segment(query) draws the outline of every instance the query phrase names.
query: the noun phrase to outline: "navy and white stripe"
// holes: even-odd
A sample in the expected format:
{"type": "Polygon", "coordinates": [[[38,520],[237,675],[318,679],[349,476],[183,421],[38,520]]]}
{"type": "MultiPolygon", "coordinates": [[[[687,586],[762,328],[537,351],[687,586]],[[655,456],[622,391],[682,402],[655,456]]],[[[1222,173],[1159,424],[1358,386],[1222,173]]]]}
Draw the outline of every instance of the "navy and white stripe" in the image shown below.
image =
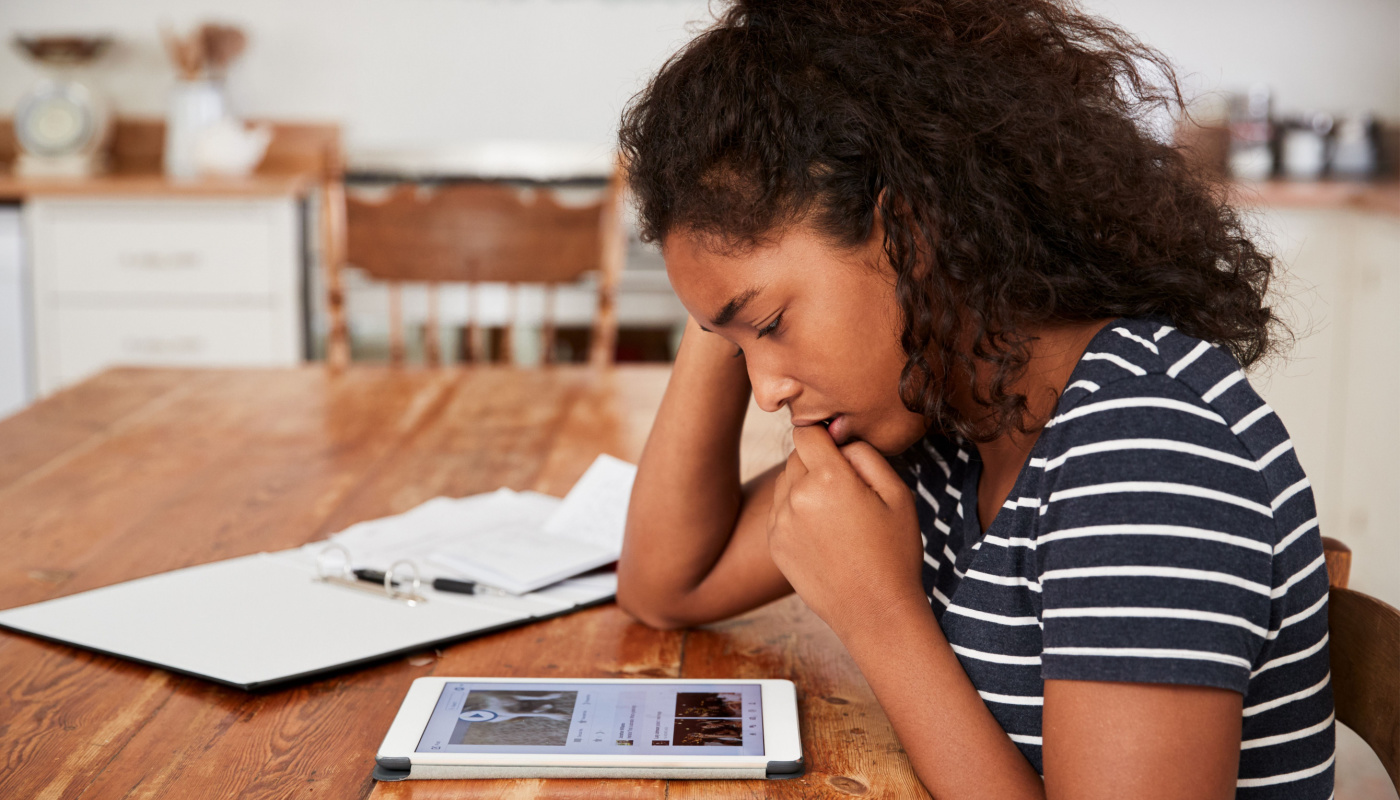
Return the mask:
{"type": "Polygon", "coordinates": [[[1327,580],[1312,494],[1283,424],[1256,393],[1229,353],[1158,322],[1128,319],[1112,322],[1093,339],[1002,508],[984,535],[977,519],[977,486],[981,465],[974,444],[933,432],[894,461],[915,495],[925,546],[923,577],[930,603],[965,670],[996,718],[1037,770],[1042,771],[1041,724],[1044,679],[1190,684],[1230,689],[1244,695],[1238,796],[1242,798],[1327,798],[1332,794],[1334,733],[1327,639],[1327,580]]]}

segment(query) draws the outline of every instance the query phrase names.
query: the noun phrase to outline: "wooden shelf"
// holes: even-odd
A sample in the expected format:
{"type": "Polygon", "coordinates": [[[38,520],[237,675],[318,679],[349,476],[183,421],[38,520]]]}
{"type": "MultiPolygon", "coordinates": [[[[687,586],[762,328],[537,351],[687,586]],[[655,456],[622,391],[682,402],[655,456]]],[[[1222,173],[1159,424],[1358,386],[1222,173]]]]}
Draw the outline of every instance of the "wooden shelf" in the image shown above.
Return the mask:
{"type": "Polygon", "coordinates": [[[1271,180],[1260,182],[1234,182],[1232,191],[1234,203],[1246,206],[1265,206],[1280,208],[1346,209],[1383,213],[1400,217],[1400,182],[1289,181],[1285,180],[1271,180]]]}
{"type": "Polygon", "coordinates": [[[19,201],[38,196],[73,196],[201,197],[252,197],[301,196],[316,184],[318,176],[312,172],[281,174],[256,174],[242,178],[202,179],[187,181],[174,181],[159,173],[110,174],[84,178],[28,178],[0,172],[0,201],[19,201]]]}
{"type": "Polygon", "coordinates": [[[171,181],[161,171],[166,124],[160,119],[120,118],[113,125],[107,151],[107,163],[112,172],[89,178],[64,179],[19,177],[12,171],[17,152],[11,119],[0,117],[0,202],[13,202],[36,196],[247,197],[269,197],[305,194],[318,183],[340,183],[344,171],[339,126],[331,124],[267,121],[274,135],[258,170],[246,178],[202,179],[190,181],[171,181]]]}

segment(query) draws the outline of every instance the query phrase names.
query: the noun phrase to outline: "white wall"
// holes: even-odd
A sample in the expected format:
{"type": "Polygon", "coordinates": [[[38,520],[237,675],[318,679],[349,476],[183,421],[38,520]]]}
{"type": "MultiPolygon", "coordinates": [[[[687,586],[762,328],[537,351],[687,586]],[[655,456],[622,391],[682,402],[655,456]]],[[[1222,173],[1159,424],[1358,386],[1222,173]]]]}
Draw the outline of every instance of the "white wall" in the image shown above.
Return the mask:
{"type": "Polygon", "coordinates": [[[1239,90],[1260,82],[1275,89],[1276,109],[1285,112],[1316,109],[1340,114],[1371,110],[1389,119],[1400,118],[1400,3],[1393,0],[1084,0],[1083,5],[1098,15],[1111,19],[1167,54],[1180,69],[1185,84],[1196,91],[1239,90]]]}
{"type": "MultiPolygon", "coordinates": [[[[666,56],[685,40],[685,23],[706,13],[702,0],[242,0],[3,0],[0,4],[0,35],[7,43],[16,32],[79,30],[113,32],[123,43],[104,63],[102,83],[121,113],[161,115],[173,76],[157,37],[162,21],[184,29],[204,20],[227,20],[246,27],[251,47],[231,74],[230,92],[241,112],[249,116],[341,120],[350,146],[418,146],[483,139],[520,137],[611,143],[622,106],[666,56]]],[[[37,70],[8,46],[0,49],[0,109],[9,112],[37,70]]]]}
{"type": "MultiPolygon", "coordinates": [[[[7,44],[17,32],[96,30],[113,32],[122,43],[107,59],[101,80],[121,113],[160,115],[172,76],[156,36],[162,21],[182,27],[207,19],[229,20],[247,27],[252,46],[230,80],[234,100],[248,116],[342,120],[350,147],[397,147],[516,137],[610,143],[622,104],[687,36],[686,22],[707,18],[706,0],[238,0],[0,0],[0,36],[7,44]]],[[[1274,86],[1281,109],[1319,108],[1340,112],[1369,108],[1394,119],[1400,109],[1400,2],[1379,0],[1088,0],[1087,7],[1135,31],[1176,59],[1196,89],[1228,89],[1262,81],[1274,86]]],[[[0,113],[9,113],[37,71],[7,45],[0,48],[0,113]]]]}

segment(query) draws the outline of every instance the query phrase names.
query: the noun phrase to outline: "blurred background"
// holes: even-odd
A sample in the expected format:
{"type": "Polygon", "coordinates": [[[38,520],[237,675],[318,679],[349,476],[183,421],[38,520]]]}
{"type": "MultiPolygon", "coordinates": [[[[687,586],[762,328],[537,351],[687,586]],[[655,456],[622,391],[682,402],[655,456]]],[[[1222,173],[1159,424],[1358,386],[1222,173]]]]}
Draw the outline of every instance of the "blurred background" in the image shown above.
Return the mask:
{"type": "MultiPolygon", "coordinates": [[[[684,318],[655,250],[637,241],[614,168],[613,134],[625,101],[710,16],[706,1],[675,0],[4,0],[0,16],[0,417],[112,365],[289,365],[326,359],[416,364],[666,361],[672,356],[684,318]]],[[[1096,0],[1085,4],[1169,55],[1192,99],[1192,120],[1161,119],[1159,133],[1189,144],[1196,158],[1231,181],[1236,200],[1283,266],[1276,297],[1298,338],[1288,356],[1257,369],[1250,378],[1285,420],[1316,491],[1322,530],[1355,552],[1351,586],[1400,606],[1400,312],[1400,4],[1393,0],[1096,0]]],[[[1396,797],[1373,754],[1344,731],[1338,764],[1338,798],[1396,797]]]]}

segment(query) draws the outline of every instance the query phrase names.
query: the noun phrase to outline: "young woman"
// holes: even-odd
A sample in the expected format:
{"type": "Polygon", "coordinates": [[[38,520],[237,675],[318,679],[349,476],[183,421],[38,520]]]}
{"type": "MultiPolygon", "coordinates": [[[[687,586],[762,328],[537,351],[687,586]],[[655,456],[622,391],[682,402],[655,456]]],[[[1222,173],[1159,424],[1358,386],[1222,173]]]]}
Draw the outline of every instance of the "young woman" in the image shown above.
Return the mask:
{"type": "Polygon", "coordinates": [[[667,63],[626,112],[620,137],[646,238],[661,244],[673,286],[692,317],[638,472],[619,575],[619,603],[644,623],[667,628],[725,619],[795,591],[842,639],[889,717],[924,785],[938,798],[1328,798],[1332,790],[1333,718],[1327,654],[1327,581],[1311,492],[1281,423],[1240,372],[1273,348],[1275,320],[1265,300],[1273,262],[1253,245],[1221,194],[1145,128],[1146,110],[1181,100],[1163,59],[1112,25],[1047,0],[789,0],[739,3],[667,63]],[[750,395],[765,412],[790,411],[795,449],[789,460],[740,485],[738,439],[750,395]]]}

